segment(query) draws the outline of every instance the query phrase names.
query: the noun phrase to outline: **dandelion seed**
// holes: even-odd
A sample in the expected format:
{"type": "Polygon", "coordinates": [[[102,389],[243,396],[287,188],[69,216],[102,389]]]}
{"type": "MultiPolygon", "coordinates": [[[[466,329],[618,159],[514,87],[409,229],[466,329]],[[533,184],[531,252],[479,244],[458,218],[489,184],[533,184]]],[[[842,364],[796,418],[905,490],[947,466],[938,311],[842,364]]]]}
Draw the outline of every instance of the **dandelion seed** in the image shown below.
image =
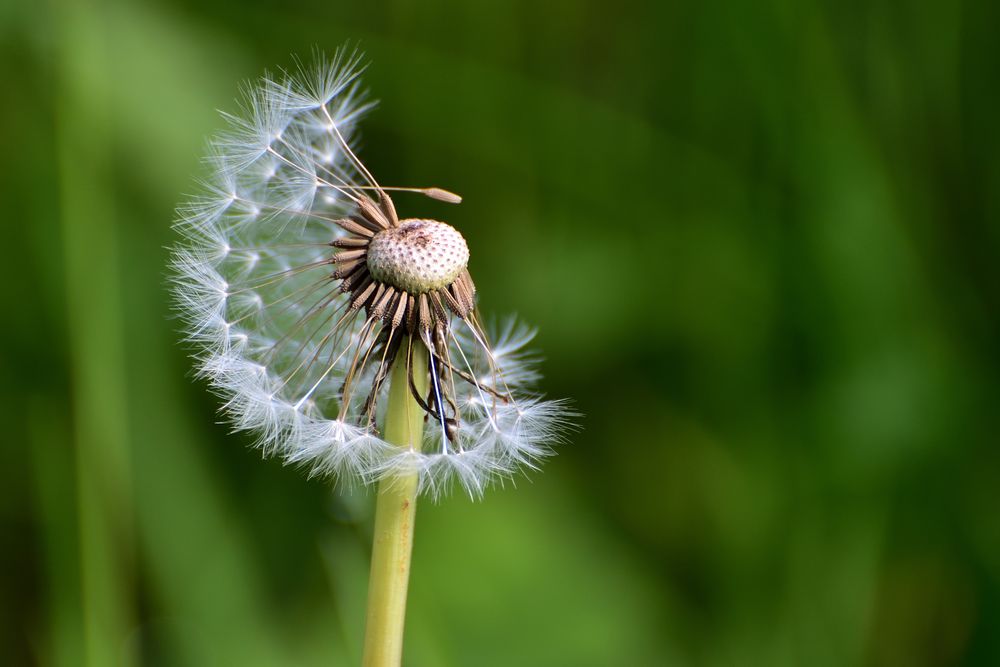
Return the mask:
{"type": "Polygon", "coordinates": [[[389,191],[413,192],[454,204],[462,198],[441,188],[383,188],[351,147],[359,121],[373,106],[359,84],[359,55],[340,50],[334,59],[261,81],[245,90],[240,114],[225,115],[230,128],[213,140],[208,161],[213,175],[201,194],[179,208],[177,226],[184,239],[172,255],[176,301],[196,352],[199,371],[225,400],[225,410],[236,429],[254,432],[258,447],[317,474],[329,474],[370,484],[395,475],[418,473],[420,490],[437,496],[456,484],[476,498],[494,481],[536,466],[562,434],[570,416],[562,402],[544,400],[530,391],[538,376],[532,355],[524,350],[534,331],[512,321],[488,332],[476,308],[477,290],[469,271],[470,251],[462,234],[448,223],[420,218],[400,218],[389,191]],[[403,448],[388,445],[378,428],[392,363],[398,358],[406,362],[408,390],[428,421],[422,441],[403,448]],[[416,351],[428,355],[426,392],[414,374],[416,351]]]}

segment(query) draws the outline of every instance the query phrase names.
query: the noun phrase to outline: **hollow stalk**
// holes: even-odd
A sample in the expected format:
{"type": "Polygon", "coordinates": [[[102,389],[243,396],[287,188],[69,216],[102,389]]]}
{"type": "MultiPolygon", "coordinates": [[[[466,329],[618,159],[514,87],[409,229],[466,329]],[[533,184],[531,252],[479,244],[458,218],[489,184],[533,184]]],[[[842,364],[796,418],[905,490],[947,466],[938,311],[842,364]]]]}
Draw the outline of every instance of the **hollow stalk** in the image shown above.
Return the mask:
{"type": "MultiPolygon", "coordinates": [[[[377,498],[371,568],[370,573],[363,662],[363,667],[397,667],[401,661],[406,601],[412,549],[418,478],[416,472],[387,478],[380,482],[377,498]]],[[[393,364],[383,430],[385,440],[399,446],[419,449],[422,439],[424,413],[414,399],[408,386],[406,363],[406,352],[409,342],[404,340],[393,364]]],[[[411,363],[415,389],[422,396],[428,392],[428,367],[427,352],[422,345],[414,344],[411,363]]]]}

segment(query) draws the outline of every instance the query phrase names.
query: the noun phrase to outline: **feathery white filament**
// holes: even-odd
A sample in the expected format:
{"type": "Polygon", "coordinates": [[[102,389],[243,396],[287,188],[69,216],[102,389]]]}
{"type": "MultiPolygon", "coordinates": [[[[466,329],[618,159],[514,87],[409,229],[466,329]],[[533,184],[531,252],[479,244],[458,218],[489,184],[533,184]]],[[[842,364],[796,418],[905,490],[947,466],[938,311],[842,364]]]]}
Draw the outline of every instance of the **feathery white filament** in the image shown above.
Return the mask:
{"type": "MultiPolygon", "coordinates": [[[[352,213],[361,187],[375,186],[375,180],[349,147],[359,119],[373,106],[359,86],[360,55],[341,50],[332,59],[248,86],[238,114],[224,114],[229,129],[213,140],[207,160],[212,175],[200,192],[178,208],[177,228],[183,238],[172,256],[175,302],[195,351],[198,371],[224,399],[224,409],[235,429],[252,432],[263,451],[308,468],[311,474],[332,475],[368,483],[403,472],[419,472],[422,491],[437,497],[455,484],[477,498],[493,481],[537,465],[564,431],[570,414],[563,402],[542,400],[528,392],[538,377],[533,356],[524,351],[535,332],[510,320],[493,333],[493,351],[475,325],[448,327],[445,349],[431,353],[442,363],[461,359],[460,377],[430,367],[438,419],[428,419],[422,450],[391,446],[366,427],[364,397],[377,381],[372,363],[351,376],[352,359],[369,355],[380,323],[353,311],[333,275],[331,243],[345,234],[332,221],[352,213]],[[444,416],[442,391],[445,381],[455,397],[459,417],[450,434],[444,416]]],[[[434,288],[453,280],[468,262],[468,249],[459,233],[446,224],[418,221],[454,241],[454,254],[434,270],[434,288]]],[[[410,278],[397,256],[376,249],[376,269],[410,278]]]]}

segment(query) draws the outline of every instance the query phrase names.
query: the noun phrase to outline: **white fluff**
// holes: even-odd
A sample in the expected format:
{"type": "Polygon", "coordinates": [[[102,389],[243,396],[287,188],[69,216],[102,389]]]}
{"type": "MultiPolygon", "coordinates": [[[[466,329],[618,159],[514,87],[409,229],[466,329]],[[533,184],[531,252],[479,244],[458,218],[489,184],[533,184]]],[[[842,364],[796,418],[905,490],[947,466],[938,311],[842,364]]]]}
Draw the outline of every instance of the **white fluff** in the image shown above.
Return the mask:
{"type": "MultiPolygon", "coordinates": [[[[344,411],[338,401],[354,349],[362,342],[365,315],[359,315],[343,335],[332,336],[334,310],[345,298],[329,280],[329,242],[342,234],[327,219],[349,214],[348,202],[330,182],[360,182],[336,135],[337,131],[350,143],[358,119],[373,106],[359,87],[360,56],[341,50],[334,57],[246,88],[239,113],[224,115],[230,127],[212,141],[207,161],[213,174],[196,195],[179,207],[176,227],[183,239],[173,251],[172,266],[175,299],[189,341],[194,345],[198,372],[224,400],[224,410],[235,429],[254,433],[257,447],[311,472],[369,484],[406,472],[419,473],[421,491],[437,497],[456,485],[479,498],[491,483],[537,465],[565,431],[571,414],[562,401],[546,401],[531,393],[538,359],[525,349],[535,331],[510,319],[492,330],[492,352],[478,333],[458,320],[451,327],[452,360],[479,383],[457,382],[457,399],[462,419],[456,438],[449,442],[433,419],[427,419],[423,447],[419,450],[390,445],[365,428],[359,391],[344,411]],[[497,399],[490,390],[506,395],[506,401],[497,399]]],[[[355,381],[369,387],[374,375],[370,369],[355,381]]]]}

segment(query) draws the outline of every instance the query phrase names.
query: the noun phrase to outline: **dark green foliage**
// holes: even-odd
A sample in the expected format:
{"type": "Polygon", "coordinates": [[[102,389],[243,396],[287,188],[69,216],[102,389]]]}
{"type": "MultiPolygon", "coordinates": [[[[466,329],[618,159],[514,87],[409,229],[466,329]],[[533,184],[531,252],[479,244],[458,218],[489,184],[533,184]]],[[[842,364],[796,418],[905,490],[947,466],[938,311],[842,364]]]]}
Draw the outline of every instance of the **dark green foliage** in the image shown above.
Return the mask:
{"type": "Polygon", "coordinates": [[[459,207],[400,194],[400,213],[448,220],[468,238],[484,312],[520,314],[540,327],[547,391],[575,398],[584,429],[542,471],[475,504],[460,496],[419,509],[406,651],[409,665],[928,665],[1000,663],[1000,457],[996,403],[1000,394],[1000,157],[997,8],[989,3],[684,2],[307,2],[21,2],[0,9],[4,314],[0,335],[0,442],[0,638],[5,664],[83,665],[85,614],[118,614],[124,633],[95,631],[88,655],[134,655],[152,665],[353,664],[358,663],[372,503],[363,492],[330,495],[330,485],[265,460],[215,422],[216,400],[193,381],[169,311],[164,272],[173,206],[189,191],[204,137],[221,125],[213,109],[232,109],[238,83],[310,50],[357,39],[373,63],[365,79],[382,104],[363,126],[363,157],[384,184],[445,186],[466,198],[459,207]]]}

